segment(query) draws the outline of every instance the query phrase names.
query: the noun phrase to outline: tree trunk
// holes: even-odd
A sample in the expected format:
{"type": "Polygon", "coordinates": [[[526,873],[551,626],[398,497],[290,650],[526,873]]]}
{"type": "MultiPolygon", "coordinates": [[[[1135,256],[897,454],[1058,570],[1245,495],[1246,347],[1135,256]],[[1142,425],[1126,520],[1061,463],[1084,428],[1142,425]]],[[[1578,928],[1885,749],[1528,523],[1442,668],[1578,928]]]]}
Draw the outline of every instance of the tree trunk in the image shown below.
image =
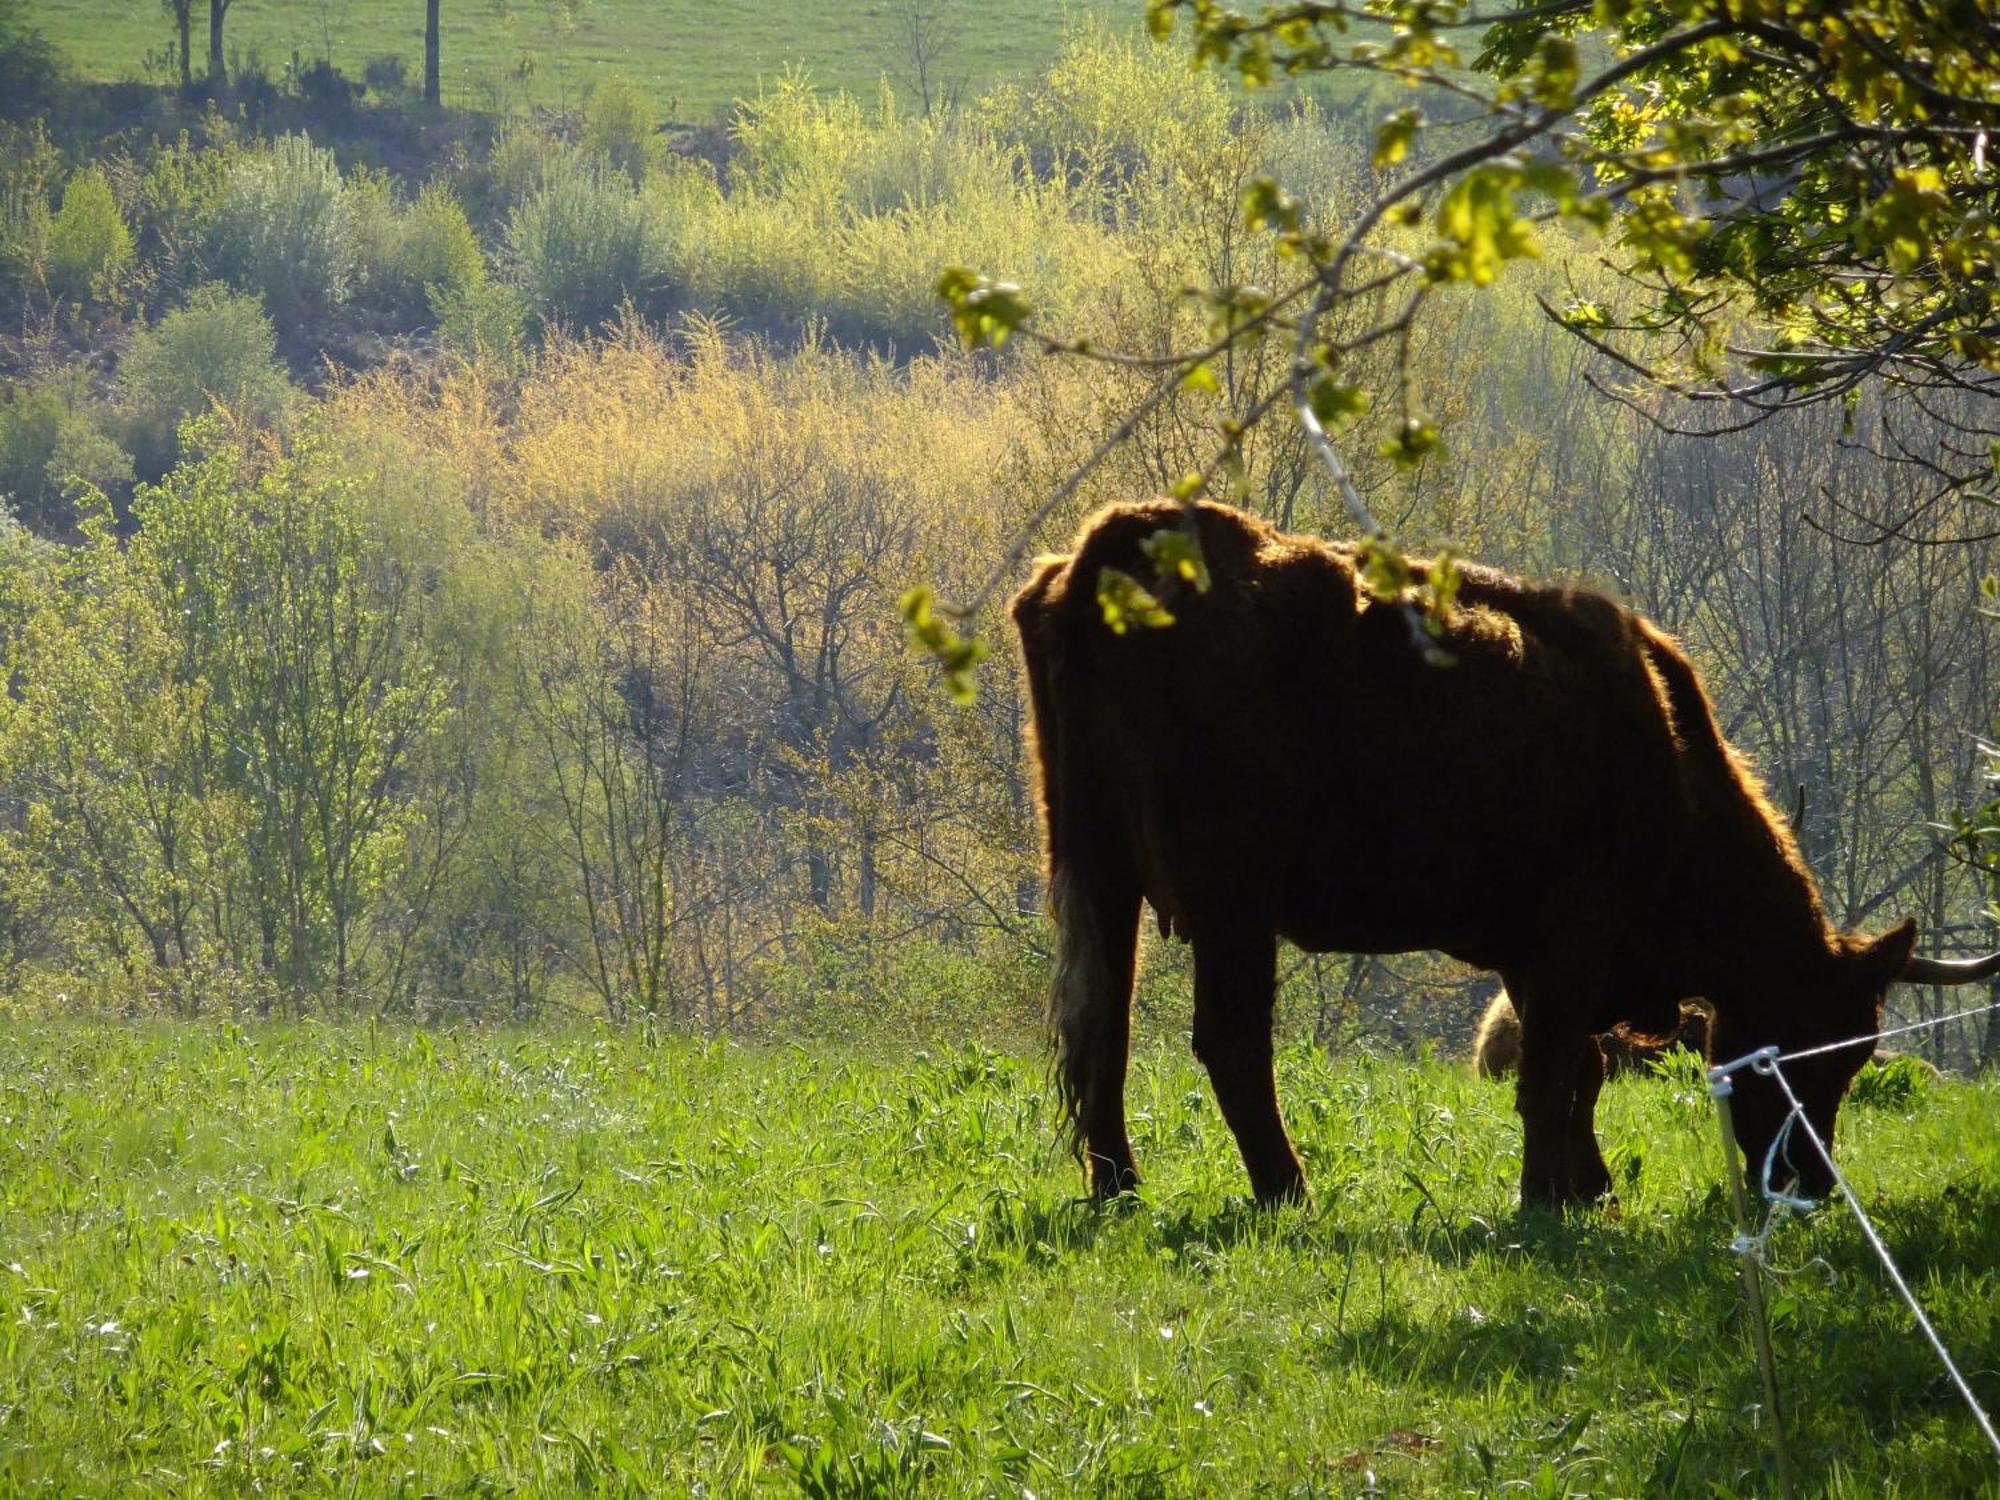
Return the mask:
{"type": "Polygon", "coordinates": [[[175,8],[178,33],[180,85],[184,92],[192,90],[190,47],[191,20],[193,0],[183,0],[175,8]]]}
{"type": "Polygon", "coordinates": [[[864,918],[871,918],[875,915],[877,892],[876,839],[871,830],[864,830],[860,837],[860,847],[857,896],[860,913],[864,918]]]}
{"type": "Polygon", "coordinates": [[[426,0],[424,98],[425,104],[435,107],[441,105],[440,72],[440,0],[426,0]]]}
{"type": "Polygon", "coordinates": [[[223,34],[224,18],[230,0],[209,0],[209,81],[212,87],[220,89],[227,82],[223,48],[223,34]]]}

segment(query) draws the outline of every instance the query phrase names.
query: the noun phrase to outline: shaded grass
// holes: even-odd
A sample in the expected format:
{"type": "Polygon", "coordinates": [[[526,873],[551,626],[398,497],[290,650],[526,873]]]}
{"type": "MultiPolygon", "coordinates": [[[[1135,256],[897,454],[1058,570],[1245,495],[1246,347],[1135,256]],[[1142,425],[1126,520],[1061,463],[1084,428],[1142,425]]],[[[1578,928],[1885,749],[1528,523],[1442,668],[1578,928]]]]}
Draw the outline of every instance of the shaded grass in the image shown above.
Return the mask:
{"type": "MultiPolygon", "coordinates": [[[[780,77],[788,65],[803,65],[819,84],[872,98],[880,79],[903,68],[890,4],[838,0],[763,0],[717,9],[695,0],[584,0],[574,23],[550,28],[548,16],[561,10],[535,1],[502,7],[479,1],[444,5],[441,12],[441,87],[447,105],[491,108],[497,83],[538,105],[576,104],[598,77],[613,69],[629,75],[671,119],[698,123],[780,77]],[[523,59],[532,64],[524,79],[513,83],[523,59]]],[[[423,7],[412,0],[329,0],[328,5],[249,3],[228,14],[226,45],[241,57],[257,56],[276,75],[297,55],[307,63],[322,56],[330,35],[332,61],[357,80],[367,60],[388,53],[405,58],[411,81],[421,82],[423,7]]],[[[998,79],[1026,77],[1050,61],[1060,45],[1065,17],[1092,14],[1135,24],[1137,9],[1107,0],[993,0],[958,8],[960,37],[943,61],[948,81],[967,80],[969,97],[998,79]]],[[[26,13],[86,79],[109,81],[138,76],[148,52],[167,53],[172,21],[157,5],[107,5],[101,0],[30,0],[26,13]]],[[[195,72],[206,66],[206,7],[194,28],[195,72]]]]}
{"type": "MultiPolygon", "coordinates": [[[[816,1494],[1348,1495],[1387,1494],[1763,1494],[1769,1490],[1706,1096],[1686,1081],[1612,1084],[1603,1113],[1622,1209],[1561,1220],[1514,1211],[1518,1143],[1507,1091],[1444,1066],[1286,1055],[1284,1087],[1317,1194],[1310,1210],[1257,1214],[1201,1079],[1178,1055],[1142,1058],[1131,1091],[1147,1197],[1100,1211],[1074,1200],[1075,1170],[1050,1152],[1053,1123],[1038,1060],[980,1051],[878,1058],[851,1051],[644,1042],[633,1034],[19,1026],[0,1054],[0,1492],[735,1493],[766,1481],[816,1494]]],[[[1779,1235],[1777,1257],[1813,1267],[1781,1279],[1774,1303],[1795,1455],[1812,1491],[1854,1495],[1991,1493],[1991,1460],[1843,1214],[1831,1211],[1779,1235]]],[[[1843,1117],[1843,1159],[1976,1388],[2000,1402],[2000,1089],[1955,1083],[1843,1117]]]]}

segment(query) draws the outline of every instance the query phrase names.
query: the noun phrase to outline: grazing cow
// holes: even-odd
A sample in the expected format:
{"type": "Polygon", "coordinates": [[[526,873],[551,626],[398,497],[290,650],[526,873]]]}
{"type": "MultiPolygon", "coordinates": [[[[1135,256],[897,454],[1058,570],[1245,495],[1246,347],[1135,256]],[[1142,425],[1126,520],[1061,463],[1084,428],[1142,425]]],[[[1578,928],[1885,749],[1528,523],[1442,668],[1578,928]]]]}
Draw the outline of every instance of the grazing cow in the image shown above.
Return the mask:
{"type": "MultiPolygon", "coordinates": [[[[1097,596],[1102,569],[1152,577],[1143,542],[1184,518],[1164,501],[1109,507],[1087,523],[1069,556],[1044,559],[1012,606],[1027,665],[1057,951],[1050,1001],[1060,1092],[1095,1194],[1113,1196],[1138,1185],[1123,1103],[1140,902],[1194,949],[1194,1042],[1261,1202],[1303,1198],[1306,1182],[1280,1115],[1271,1065],[1276,940],[1310,950],[1379,953],[1434,949],[1498,973],[1521,1013],[1522,1201],[1553,1205],[1601,1197],[1611,1185],[1592,1127],[1604,1067],[1591,1038],[1621,1024],[1646,1035],[1673,1030],[1681,999],[1700,995],[1714,1008],[1714,1053],[1732,1057],[1769,1043],[1791,1050],[1873,1031],[1891,982],[1959,983],[2000,971],[2000,956],[1955,964],[1913,958],[1914,922],[1872,938],[1833,929],[1787,826],[1718,729],[1697,674],[1671,638],[1608,598],[1467,566],[1441,641],[1453,664],[1427,661],[1402,610],[1373,602],[1359,581],[1355,549],[1280,534],[1235,510],[1203,504],[1192,513],[1212,587],[1174,591],[1170,628],[1111,631],[1097,596]]],[[[1837,1103],[1871,1049],[1857,1045],[1786,1068],[1816,1128],[1830,1140],[1837,1103]]],[[[1738,1133],[1759,1160],[1783,1121],[1783,1100],[1768,1079],[1744,1078],[1735,1093],[1738,1133]]],[[[1829,1185],[1816,1160],[1793,1161],[1809,1191],[1829,1185]]]]}
{"type": "MultiPolygon", "coordinates": [[[[1643,1070],[1678,1046],[1706,1057],[1710,1015],[1704,1005],[1690,1000],[1680,1003],[1677,1028],[1667,1036],[1646,1036],[1620,1026],[1596,1038],[1607,1078],[1643,1070]]],[[[1519,1065],[1521,1024],[1511,1000],[1503,990],[1492,999],[1483,1014],[1474,1039],[1473,1068],[1480,1077],[1499,1078],[1511,1075],[1519,1065]]]]}

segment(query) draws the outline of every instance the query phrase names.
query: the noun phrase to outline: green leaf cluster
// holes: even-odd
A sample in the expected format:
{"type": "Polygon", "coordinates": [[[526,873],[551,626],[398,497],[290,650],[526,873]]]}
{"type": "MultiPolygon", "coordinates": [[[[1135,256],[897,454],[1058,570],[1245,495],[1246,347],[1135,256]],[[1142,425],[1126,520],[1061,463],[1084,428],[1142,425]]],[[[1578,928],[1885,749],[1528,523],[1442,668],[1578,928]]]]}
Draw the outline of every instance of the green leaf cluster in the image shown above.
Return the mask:
{"type": "Polygon", "coordinates": [[[965,348],[998,347],[1027,322],[1033,310],[1017,284],[1004,281],[996,282],[963,266],[948,266],[940,273],[935,284],[936,295],[944,301],[965,348]]]}
{"type": "Polygon", "coordinates": [[[1096,597],[1105,624],[1114,634],[1124,635],[1134,629],[1151,630],[1173,626],[1176,618],[1158,597],[1127,572],[1107,565],[1099,570],[1096,588],[1096,597]]]}
{"type": "Polygon", "coordinates": [[[970,705],[976,694],[975,671],[988,652],[984,642],[975,637],[965,637],[938,609],[934,590],[927,586],[915,586],[901,596],[899,610],[906,636],[914,647],[934,661],[948,696],[959,705],[970,705]]]}

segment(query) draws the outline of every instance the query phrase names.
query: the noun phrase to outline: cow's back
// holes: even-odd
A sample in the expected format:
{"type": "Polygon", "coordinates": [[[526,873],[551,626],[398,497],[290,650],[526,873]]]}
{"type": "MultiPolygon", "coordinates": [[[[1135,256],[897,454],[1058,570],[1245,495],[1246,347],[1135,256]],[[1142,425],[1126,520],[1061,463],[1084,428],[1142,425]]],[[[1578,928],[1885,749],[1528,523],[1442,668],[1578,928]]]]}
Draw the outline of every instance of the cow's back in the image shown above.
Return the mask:
{"type": "Polygon", "coordinates": [[[1046,780],[1067,754],[1072,790],[1050,817],[1091,820],[1103,841],[1127,851],[1145,896],[1175,929],[1196,937],[1206,927],[1245,922],[1276,928],[1308,948],[1348,951],[1444,950],[1486,965],[1505,963],[1508,946],[1566,920],[1629,921],[1668,876],[1685,804],[1674,739],[1632,615],[1595,593],[1537,588],[1487,570],[1468,567],[1443,645],[1454,664],[1439,667],[1414,647],[1406,612],[1367,600],[1350,550],[1276,534],[1232,510],[1203,505],[1197,512],[1211,589],[1174,596],[1172,628],[1112,633],[1096,601],[1097,575],[1108,565],[1150,579],[1140,542],[1179,519],[1179,508],[1162,502],[1101,512],[1068,560],[1046,563],[1018,604],[1046,780]],[[1617,883],[1599,876],[1637,853],[1649,868],[1617,883]],[[1610,901],[1620,909],[1584,913],[1575,903],[1610,901]]]}

